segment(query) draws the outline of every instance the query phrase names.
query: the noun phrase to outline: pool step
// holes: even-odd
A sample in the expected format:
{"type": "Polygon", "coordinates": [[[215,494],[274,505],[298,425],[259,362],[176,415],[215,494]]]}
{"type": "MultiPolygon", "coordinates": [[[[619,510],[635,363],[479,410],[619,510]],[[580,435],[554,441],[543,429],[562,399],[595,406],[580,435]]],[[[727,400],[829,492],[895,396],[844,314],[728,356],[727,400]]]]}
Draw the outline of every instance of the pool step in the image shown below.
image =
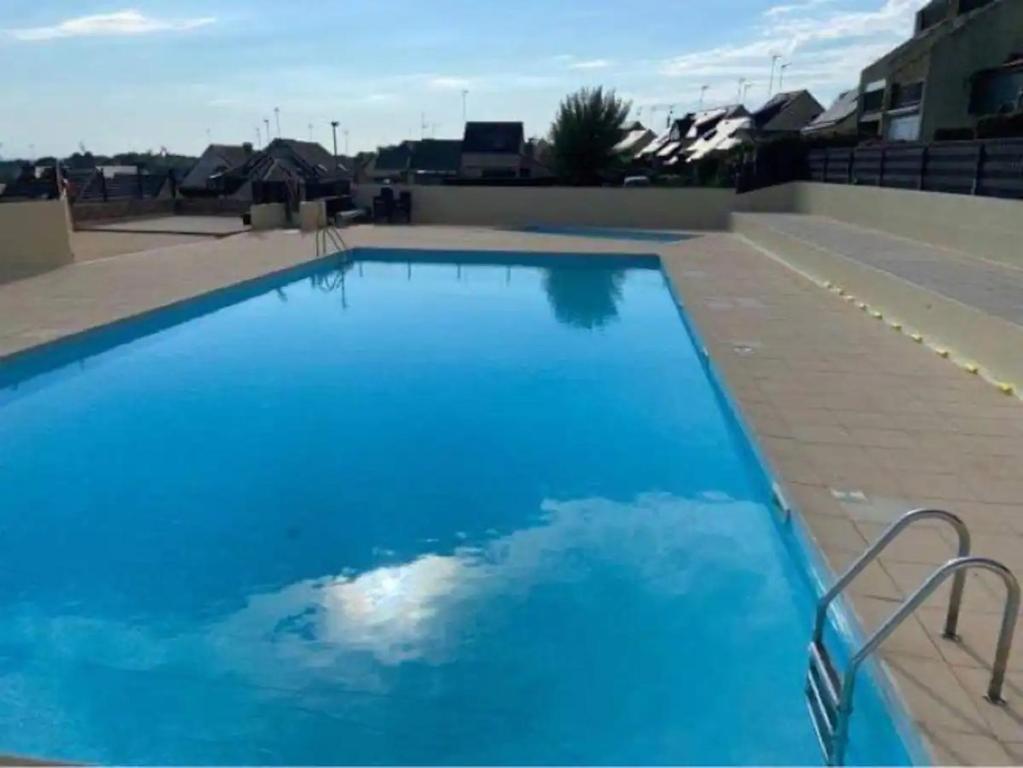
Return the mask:
{"type": "Polygon", "coordinates": [[[828,755],[834,752],[836,729],[840,722],[839,711],[840,703],[838,693],[840,682],[827,650],[822,643],[812,642],[810,646],[810,662],[806,680],[805,692],[813,726],[823,754],[828,755]]]}
{"type": "Polygon", "coordinates": [[[856,676],[859,667],[922,602],[950,576],[954,578],[944,632],[945,639],[955,640],[967,569],[977,568],[993,572],[1002,579],[1006,587],[1006,605],[987,695],[988,702],[1003,706],[1002,690],[1021,597],[1020,584],[1010,570],[998,562],[987,558],[970,556],[971,539],[968,529],[958,516],[944,510],[921,509],[909,512],[894,522],[837,580],[818,602],[813,633],[809,649],[809,664],[805,689],[811,720],[828,766],[844,764],[856,676]],[[878,628],[848,660],[841,675],[824,644],[824,629],[831,604],[863,569],[909,525],[924,519],[941,521],[951,526],[958,536],[958,555],[935,570],[919,588],[901,603],[894,613],[878,628]]]}

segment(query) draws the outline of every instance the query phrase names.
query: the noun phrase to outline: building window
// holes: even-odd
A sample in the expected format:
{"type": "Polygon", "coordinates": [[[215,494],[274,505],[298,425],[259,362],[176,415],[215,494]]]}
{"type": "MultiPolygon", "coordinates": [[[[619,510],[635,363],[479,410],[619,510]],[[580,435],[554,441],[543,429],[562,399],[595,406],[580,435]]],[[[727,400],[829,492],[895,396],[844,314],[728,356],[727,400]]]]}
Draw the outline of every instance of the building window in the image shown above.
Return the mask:
{"type": "Polygon", "coordinates": [[[979,73],[974,79],[971,93],[970,113],[974,115],[985,115],[1005,113],[1023,109],[1023,66],[1012,69],[995,70],[979,73]]]}
{"type": "Polygon", "coordinates": [[[884,89],[865,92],[862,99],[862,110],[865,114],[882,110],[883,105],[884,95],[884,89]]]}
{"type": "Polygon", "coordinates": [[[885,138],[890,141],[914,141],[918,140],[920,132],[920,117],[919,113],[911,114],[889,119],[887,123],[885,138]]]}
{"type": "Polygon", "coordinates": [[[922,80],[914,83],[894,84],[892,87],[891,109],[898,109],[915,106],[921,103],[923,96],[924,84],[922,80]]]}

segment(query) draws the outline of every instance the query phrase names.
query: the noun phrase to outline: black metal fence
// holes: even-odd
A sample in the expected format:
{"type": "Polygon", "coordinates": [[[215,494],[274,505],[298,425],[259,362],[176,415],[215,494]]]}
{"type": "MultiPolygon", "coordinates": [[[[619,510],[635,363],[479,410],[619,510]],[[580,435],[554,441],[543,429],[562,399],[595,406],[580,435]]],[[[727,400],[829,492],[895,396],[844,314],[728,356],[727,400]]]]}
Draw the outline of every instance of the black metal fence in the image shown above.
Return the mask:
{"type": "Polygon", "coordinates": [[[993,140],[931,143],[905,143],[810,150],[807,160],[809,178],[815,181],[1023,199],[1023,139],[997,139],[993,140]]]}

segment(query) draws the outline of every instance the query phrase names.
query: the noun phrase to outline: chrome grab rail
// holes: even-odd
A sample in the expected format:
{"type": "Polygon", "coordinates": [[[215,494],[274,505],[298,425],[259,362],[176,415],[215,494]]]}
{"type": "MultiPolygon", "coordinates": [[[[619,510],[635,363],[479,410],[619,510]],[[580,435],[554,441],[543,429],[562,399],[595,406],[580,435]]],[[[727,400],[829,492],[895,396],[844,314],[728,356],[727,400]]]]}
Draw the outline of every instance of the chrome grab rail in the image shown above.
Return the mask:
{"type": "Polygon", "coordinates": [[[1006,587],[1006,603],[986,698],[993,704],[1005,704],[1002,694],[1021,598],[1020,584],[1011,571],[1002,564],[989,558],[970,556],[970,537],[968,529],[958,516],[943,510],[919,509],[908,513],[891,525],[867,551],[850,566],[818,602],[812,639],[809,651],[810,657],[805,689],[812,722],[828,765],[842,765],[848,741],[849,722],[853,709],[853,696],[857,672],[863,663],[927,597],[951,575],[954,579],[944,634],[945,639],[955,640],[967,570],[977,568],[993,572],[1001,578],[1006,587]],[[823,631],[830,605],[848,584],[906,527],[920,519],[938,519],[950,524],[957,533],[959,554],[936,570],[865,642],[850,659],[844,674],[840,677],[823,642],[823,631]]]}
{"type": "MultiPolygon", "coordinates": [[[[890,525],[875,542],[840,576],[832,587],[818,600],[813,635],[813,642],[820,642],[830,605],[852,580],[868,565],[906,528],[917,521],[925,519],[937,519],[948,523],[957,533],[959,545],[957,555],[961,558],[970,555],[971,541],[969,531],[961,519],[953,513],[936,509],[918,509],[907,513],[890,525]]],[[[944,632],[944,637],[955,638],[962,597],[965,586],[965,573],[958,573],[953,586],[949,609],[944,632]]]]}
{"type": "Polygon", "coordinates": [[[316,253],[317,257],[328,254],[328,243],[334,247],[334,253],[346,253],[349,249],[336,226],[329,222],[325,225],[316,229],[316,253]]]}

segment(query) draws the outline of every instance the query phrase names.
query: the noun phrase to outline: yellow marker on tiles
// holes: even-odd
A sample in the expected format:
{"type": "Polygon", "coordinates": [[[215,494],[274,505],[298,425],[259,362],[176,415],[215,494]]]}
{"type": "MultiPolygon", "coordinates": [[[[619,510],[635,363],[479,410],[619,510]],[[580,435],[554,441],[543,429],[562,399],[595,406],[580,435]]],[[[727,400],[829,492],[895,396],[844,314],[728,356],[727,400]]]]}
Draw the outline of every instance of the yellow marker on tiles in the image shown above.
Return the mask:
{"type": "Polygon", "coordinates": [[[833,283],[830,281],[825,281],[823,284],[824,287],[830,289],[833,287],[833,283]]]}
{"type": "Polygon", "coordinates": [[[979,373],[979,365],[972,363],[967,363],[963,365],[963,369],[969,373],[975,375],[979,373]]]}
{"type": "Polygon", "coordinates": [[[939,356],[946,359],[950,357],[950,351],[946,349],[942,348],[936,348],[935,351],[939,356]]]}
{"type": "Polygon", "coordinates": [[[868,309],[868,305],[864,302],[857,302],[857,307],[862,310],[865,311],[868,309]]]}
{"type": "Polygon", "coordinates": [[[837,291],[838,295],[843,296],[846,294],[845,289],[841,288],[837,288],[837,291]]]}
{"type": "Polygon", "coordinates": [[[1009,395],[1013,395],[1015,392],[1015,387],[1013,384],[1005,382],[1001,382],[997,384],[1000,391],[1004,394],[1009,395]]]}
{"type": "Polygon", "coordinates": [[[923,343],[923,338],[921,334],[917,333],[913,333],[909,336],[914,342],[919,343],[923,343]]]}
{"type": "Polygon", "coordinates": [[[893,322],[889,324],[891,328],[896,331],[901,331],[903,327],[901,323],[897,322],[893,322]]]}
{"type": "Polygon", "coordinates": [[[872,317],[879,320],[883,318],[883,314],[879,311],[875,311],[871,313],[872,317]]]}

